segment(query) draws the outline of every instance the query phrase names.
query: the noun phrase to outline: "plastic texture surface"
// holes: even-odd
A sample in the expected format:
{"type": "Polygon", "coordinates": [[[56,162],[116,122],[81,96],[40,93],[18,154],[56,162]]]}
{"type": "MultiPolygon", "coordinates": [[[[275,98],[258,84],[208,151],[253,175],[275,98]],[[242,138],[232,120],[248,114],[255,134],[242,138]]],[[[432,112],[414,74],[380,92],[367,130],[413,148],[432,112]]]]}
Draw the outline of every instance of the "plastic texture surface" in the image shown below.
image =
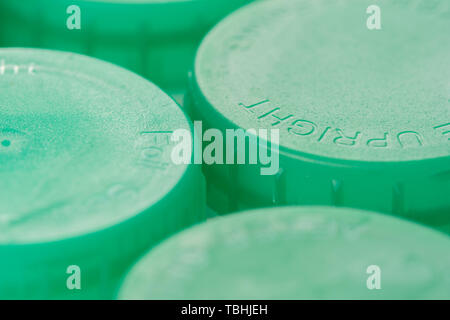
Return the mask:
{"type": "Polygon", "coordinates": [[[382,29],[373,31],[366,27],[365,10],[374,1],[310,1],[264,1],[252,4],[234,13],[216,26],[203,41],[197,55],[188,98],[188,107],[194,118],[203,120],[208,126],[221,129],[231,128],[280,129],[280,171],[275,177],[263,177],[258,174],[259,170],[250,166],[210,166],[204,169],[212,183],[209,203],[223,213],[247,207],[290,204],[321,204],[358,207],[387,212],[439,226],[450,223],[450,101],[448,80],[450,76],[450,6],[448,1],[377,1],[382,10],[382,29]]]}
{"type": "Polygon", "coordinates": [[[450,279],[448,272],[450,265],[450,240],[445,234],[390,216],[344,208],[316,207],[287,207],[258,210],[225,216],[192,228],[166,241],[152,251],[134,266],[126,278],[118,295],[120,299],[339,299],[448,299],[450,295],[450,279]],[[369,290],[367,284],[375,266],[381,270],[381,290],[369,290]]]}
{"type": "Polygon", "coordinates": [[[0,190],[0,298],[70,298],[75,296],[102,298],[108,297],[111,288],[107,288],[136,257],[155,243],[177,230],[204,219],[203,178],[199,168],[189,165],[173,165],[170,156],[172,146],[170,135],[171,130],[190,127],[190,123],[174,101],[148,81],[128,71],[98,60],[74,54],[43,50],[21,49],[1,49],[0,55],[0,190]],[[71,265],[79,266],[83,274],[82,291],[66,289],[66,268],[71,265]],[[102,291],[91,296],[94,288],[102,291]]]}

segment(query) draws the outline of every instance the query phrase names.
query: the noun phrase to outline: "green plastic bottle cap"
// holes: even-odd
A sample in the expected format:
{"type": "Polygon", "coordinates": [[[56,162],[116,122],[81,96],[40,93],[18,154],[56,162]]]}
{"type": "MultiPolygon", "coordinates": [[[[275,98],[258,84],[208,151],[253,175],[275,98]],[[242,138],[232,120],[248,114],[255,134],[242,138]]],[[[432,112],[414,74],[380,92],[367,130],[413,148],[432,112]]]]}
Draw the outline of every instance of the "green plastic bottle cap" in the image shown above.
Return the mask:
{"type": "MultiPolygon", "coordinates": [[[[373,15],[365,12],[373,4],[373,0],[348,0],[331,3],[327,1],[265,1],[252,4],[228,16],[208,34],[198,51],[190,88],[189,107],[196,118],[215,128],[280,129],[280,169],[276,177],[261,177],[258,170],[245,166],[213,166],[205,169],[216,187],[225,191],[228,201],[235,204],[232,209],[250,206],[277,204],[328,204],[361,207],[400,215],[434,224],[443,224],[450,221],[450,115],[449,77],[450,36],[445,30],[450,30],[450,6],[448,1],[376,1],[381,13],[381,30],[370,30],[366,23],[373,15]]],[[[212,205],[219,202],[218,197],[209,200],[212,205]]]]}
{"type": "Polygon", "coordinates": [[[152,84],[128,71],[94,59],[67,53],[28,49],[0,49],[0,178],[0,298],[39,298],[82,297],[105,298],[110,293],[106,289],[134,259],[156,242],[183,227],[204,219],[202,190],[203,182],[199,168],[191,165],[174,165],[170,157],[172,146],[170,131],[181,128],[190,129],[189,121],[173,100],[152,84]],[[73,264],[81,269],[81,290],[68,290],[66,269],[73,264]],[[92,295],[94,288],[100,292],[92,295]]]}
{"type": "Polygon", "coordinates": [[[20,47],[29,46],[71,51],[91,55],[121,65],[146,76],[165,89],[177,92],[185,86],[188,69],[191,65],[199,42],[206,32],[218,21],[228,13],[250,1],[251,0],[56,0],[2,0],[0,6],[0,45],[20,47]],[[78,20],[78,12],[73,6],[80,8],[78,20]]]}
{"type": "Polygon", "coordinates": [[[320,207],[285,207],[250,211],[218,218],[178,234],[154,249],[132,268],[123,283],[118,295],[120,299],[349,299],[450,299],[450,278],[448,272],[450,265],[450,240],[446,235],[410,222],[380,214],[344,208],[320,207]]]}

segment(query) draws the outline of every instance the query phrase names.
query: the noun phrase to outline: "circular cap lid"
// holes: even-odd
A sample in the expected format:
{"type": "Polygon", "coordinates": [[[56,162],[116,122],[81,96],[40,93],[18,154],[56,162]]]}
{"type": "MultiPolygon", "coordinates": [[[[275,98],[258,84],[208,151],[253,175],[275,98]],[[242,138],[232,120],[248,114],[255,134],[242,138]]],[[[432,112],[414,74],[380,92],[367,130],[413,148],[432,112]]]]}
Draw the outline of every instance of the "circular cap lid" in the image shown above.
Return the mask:
{"type": "Polygon", "coordinates": [[[74,54],[43,50],[23,49],[0,49],[0,191],[0,298],[53,298],[70,293],[66,287],[66,269],[71,265],[80,266],[82,273],[82,290],[76,296],[90,295],[95,289],[108,297],[112,279],[116,279],[131,262],[147,248],[176,230],[204,218],[199,204],[202,197],[200,171],[190,165],[175,165],[171,159],[171,131],[179,129],[191,130],[190,123],[175,102],[153,84],[128,71],[98,60],[74,54]],[[185,190],[196,189],[197,195],[185,190]]]}
{"type": "Polygon", "coordinates": [[[387,216],[344,208],[314,207],[286,207],[247,212],[215,219],[186,231],[168,240],[145,256],[128,274],[119,293],[120,299],[336,299],[409,299],[448,298],[450,294],[450,279],[448,272],[450,265],[450,239],[444,235],[421,226],[387,216]],[[381,290],[369,290],[367,282],[376,273],[380,274],[381,290]]]}
{"type": "Polygon", "coordinates": [[[178,183],[187,169],[186,165],[174,165],[170,158],[170,130],[190,127],[185,115],[169,97],[149,82],[123,69],[89,58],[73,54],[40,50],[14,49],[1,49],[0,57],[0,171],[0,244],[24,244],[59,240],[101,230],[133,217],[161,199],[178,183]]]}
{"type": "Polygon", "coordinates": [[[198,52],[195,67],[195,96],[204,103],[197,108],[215,125],[247,128],[280,128],[281,152],[310,159],[357,166],[371,166],[377,163],[388,164],[397,171],[399,162],[418,165],[417,161],[434,170],[448,169],[450,154],[450,101],[449,90],[450,66],[449,62],[450,48],[449,33],[443,30],[450,30],[449,6],[447,1],[396,1],[380,0],[375,4],[381,9],[381,30],[369,30],[365,21],[372,15],[365,12],[374,2],[369,0],[322,1],[265,1],[253,4],[233,14],[220,23],[205,39],[198,52]]]}

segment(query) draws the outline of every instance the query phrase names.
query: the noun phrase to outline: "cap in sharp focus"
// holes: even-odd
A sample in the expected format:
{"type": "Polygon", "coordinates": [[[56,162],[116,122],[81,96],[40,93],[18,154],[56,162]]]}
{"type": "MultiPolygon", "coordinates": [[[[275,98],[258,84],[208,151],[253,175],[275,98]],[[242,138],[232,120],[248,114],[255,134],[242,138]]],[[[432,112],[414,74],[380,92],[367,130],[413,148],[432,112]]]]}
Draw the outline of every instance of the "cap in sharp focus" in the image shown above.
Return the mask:
{"type": "Polygon", "coordinates": [[[381,30],[370,30],[367,26],[367,8],[374,3],[368,0],[322,1],[261,1],[239,10],[223,20],[207,35],[199,49],[190,83],[189,107],[195,119],[203,120],[205,126],[223,130],[230,128],[279,130],[279,172],[273,176],[261,176],[259,169],[249,165],[229,166],[220,165],[204,166],[209,182],[209,204],[222,212],[251,207],[291,204],[321,204],[365,208],[414,219],[439,227],[450,224],[450,98],[449,93],[450,63],[450,9],[448,1],[376,1],[381,13],[381,30]]]}

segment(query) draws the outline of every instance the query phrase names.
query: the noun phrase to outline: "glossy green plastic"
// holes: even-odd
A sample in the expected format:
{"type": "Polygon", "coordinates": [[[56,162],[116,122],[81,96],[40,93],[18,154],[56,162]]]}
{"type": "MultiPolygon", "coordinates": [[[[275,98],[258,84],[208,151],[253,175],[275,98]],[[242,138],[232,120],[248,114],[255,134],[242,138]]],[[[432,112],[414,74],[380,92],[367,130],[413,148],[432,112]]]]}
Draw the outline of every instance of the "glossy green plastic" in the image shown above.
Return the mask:
{"type": "Polygon", "coordinates": [[[170,139],[170,132],[180,128],[190,129],[190,123],[175,102],[150,82],[130,72],[110,64],[75,54],[35,49],[1,49],[0,54],[0,161],[0,299],[110,298],[115,285],[124,270],[143,252],[175,231],[204,219],[204,193],[203,179],[199,168],[191,165],[174,165],[170,157],[173,144],[170,139]],[[71,274],[67,274],[68,267],[75,265],[81,269],[81,290],[69,290],[66,282],[71,274]]]}
{"type": "Polygon", "coordinates": [[[444,234],[413,223],[385,215],[345,208],[317,207],[286,207],[250,211],[218,218],[185,231],[164,242],[149,253],[133,267],[125,279],[118,295],[119,299],[223,299],[227,300],[244,299],[450,299],[450,278],[448,272],[450,265],[450,239],[444,234]]]}
{"type": "Polygon", "coordinates": [[[450,105],[448,80],[450,76],[450,5],[448,1],[376,1],[381,13],[381,30],[370,30],[366,25],[370,15],[365,12],[374,2],[369,0],[322,1],[260,1],[237,11],[218,24],[205,38],[199,49],[191,78],[188,105],[194,118],[203,120],[205,126],[216,128],[280,129],[280,170],[276,176],[261,176],[258,166],[205,166],[209,183],[209,204],[222,213],[250,207],[292,204],[320,204],[356,207],[391,213],[440,227],[450,224],[450,105]]]}

